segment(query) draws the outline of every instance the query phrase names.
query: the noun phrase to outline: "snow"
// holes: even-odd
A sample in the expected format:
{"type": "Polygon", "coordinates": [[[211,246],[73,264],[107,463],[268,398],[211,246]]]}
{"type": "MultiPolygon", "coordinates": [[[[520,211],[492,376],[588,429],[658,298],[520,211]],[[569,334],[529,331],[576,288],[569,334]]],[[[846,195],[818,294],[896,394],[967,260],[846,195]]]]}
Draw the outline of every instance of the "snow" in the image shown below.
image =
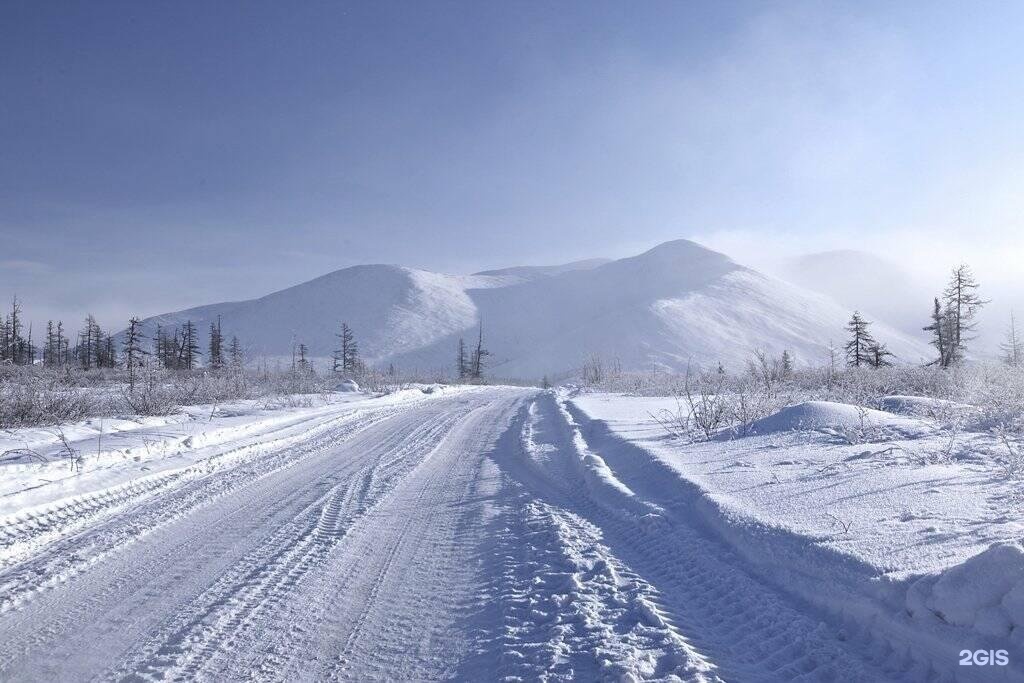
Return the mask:
{"type": "Polygon", "coordinates": [[[931,397],[896,395],[884,397],[880,400],[880,408],[885,411],[898,414],[905,415],[928,417],[934,417],[954,411],[969,411],[971,407],[955,402],[931,397]]]}
{"type": "Polygon", "coordinates": [[[911,417],[828,402],[809,402],[790,406],[755,424],[753,436],[729,436],[706,443],[683,444],[668,437],[650,416],[676,407],[673,399],[583,393],[565,402],[571,414],[580,422],[590,444],[620,476],[626,466],[638,473],[624,482],[638,495],[646,489],[676,493],[691,517],[729,546],[764,580],[842,618],[871,637],[938,671],[956,671],[952,656],[960,649],[1008,649],[1012,661],[1024,662],[1024,629],[1018,630],[1024,603],[1024,553],[1019,540],[1024,532],[1017,481],[1005,479],[992,455],[999,451],[990,433],[963,433],[950,449],[950,435],[926,414],[935,402],[914,397],[894,397],[883,405],[921,416],[911,417]]]}
{"type": "Polygon", "coordinates": [[[973,456],[985,443],[965,442],[964,457],[936,463],[921,458],[944,441],[926,419],[871,411],[871,424],[887,430],[885,440],[852,444],[836,435],[863,422],[861,412],[839,404],[806,404],[792,415],[776,414],[779,430],[730,440],[685,445],[667,438],[649,418],[666,400],[524,388],[423,385],[385,396],[341,392],[274,409],[253,402],[193,408],[171,419],[110,421],[111,429],[91,421],[65,427],[71,446],[86,456],[72,473],[51,433],[19,429],[3,434],[4,444],[32,443],[52,463],[20,460],[0,467],[0,679],[9,680],[169,679],[174,680],[808,680],[877,681],[963,678],[956,661],[959,649],[1007,649],[1011,662],[1001,673],[1005,680],[1022,680],[1024,569],[1020,516],[1007,509],[1015,485],[993,480],[988,462],[973,456]],[[814,418],[816,429],[784,429],[814,418]]]}
{"type": "Polygon", "coordinates": [[[238,454],[248,458],[252,450],[272,444],[279,447],[307,436],[311,423],[361,414],[366,408],[392,406],[422,398],[422,391],[413,388],[377,398],[358,394],[321,395],[308,399],[314,406],[288,408],[253,400],[215,405],[198,405],[185,408],[179,414],[155,417],[93,418],[55,428],[29,428],[0,431],[0,453],[15,452],[15,457],[0,458],[0,523],[10,522],[11,517],[33,515],[38,509],[141,483],[154,488],[166,482],[205,471],[215,463],[220,466],[238,462],[238,454]],[[82,459],[81,468],[72,468],[59,434],[82,459]],[[23,455],[26,448],[39,455],[23,455]]]}
{"type": "MultiPolygon", "coordinates": [[[[157,323],[173,327],[191,318],[202,335],[219,315],[226,335],[238,335],[252,358],[267,356],[287,359],[295,342],[305,343],[314,359],[329,359],[341,320],[354,330],[366,361],[431,371],[450,368],[459,337],[474,340],[482,318],[492,376],[521,378],[559,375],[577,368],[594,353],[627,369],[685,369],[688,365],[745,364],[755,350],[789,351],[797,363],[816,364],[826,359],[829,341],[840,337],[851,312],[829,299],[739,265],[726,256],[683,239],[663,244],[637,256],[611,261],[596,260],[549,267],[520,267],[467,275],[449,275],[391,265],[368,265],[343,269],[256,300],[210,305],[144,320],[144,332],[151,337],[157,323]]],[[[878,322],[873,331],[904,362],[916,362],[930,352],[919,342],[878,322]]]]}
{"type": "Polygon", "coordinates": [[[860,430],[872,430],[878,435],[920,435],[930,430],[928,425],[921,421],[894,415],[881,411],[844,404],[825,401],[809,401],[786,407],[774,414],[754,422],[751,427],[751,433],[764,435],[803,430],[813,430],[844,434],[860,430]]]}
{"type": "Polygon", "coordinates": [[[908,610],[917,617],[927,617],[920,608],[924,607],[933,615],[950,624],[975,629],[986,635],[1007,637],[1015,629],[1024,625],[1024,552],[1019,542],[993,544],[990,548],[960,564],[953,566],[934,577],[922,579],[911,588],[915,598],[908,600],[908,610]]]}
{"type": "Polygon", "coordinates": [[[339,383],[336,389],[337,391],[346,393],[357,392],[359,391],[359,387],[358,383],[350,379],[346,379],[339,383]]]}

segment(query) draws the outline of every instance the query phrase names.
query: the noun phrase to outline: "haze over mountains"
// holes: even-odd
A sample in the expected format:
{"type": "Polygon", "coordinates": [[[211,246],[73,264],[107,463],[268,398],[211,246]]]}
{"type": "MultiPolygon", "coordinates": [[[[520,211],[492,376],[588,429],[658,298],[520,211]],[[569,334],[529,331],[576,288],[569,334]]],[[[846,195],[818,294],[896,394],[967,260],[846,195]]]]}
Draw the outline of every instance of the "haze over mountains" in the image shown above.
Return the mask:
{"type": "Polygon", "coordinates": [[[936,291],[930,291],[894,262],[864,251],[842,249],[807,254],[789,259],[783,264],[781,275],[787,280],[805,288],[825,294],[848,309],[869,312],[872,317],[916,337],[926,323],[932,297],[937,294],[942,283],[936,283],[936,291]]]}
{"type": "MultiPolygon", "coordinates": [[[[173,328],[191,319],[204,337],[211,321],[220,317],[225,336],[238,335],[251,358],[289,358],[294,344],[304,343],[314,359],[330,357],[342,320],[355,330],[365,362],[419,370],[453,369],[458,338],[475,339],[482,318],[486,347],[491,351],[490,374],[499,377],[535,377],[562,374],[577,368],[594,353],[627,369],[683,370],[688,365],[743,364],[757,348],[776,354],[788,349],[798,363],[817,364],[827,361],[830,341],[841,347],[850,310],[830,298],[739,265],[726,256],[684,239],[665,243],[637,256],[616,260],[594,259],[556,266],[507,268],[468,275],[451,275],[390,265],[368,265],[346,268],[256,299],[214,304],[145,319],[144,330],[151,335],[158,324],[173,328]]],[[[917,362],[931,354],[923,342],[878,322],[873,331],[903,362],[917,362]]]]}

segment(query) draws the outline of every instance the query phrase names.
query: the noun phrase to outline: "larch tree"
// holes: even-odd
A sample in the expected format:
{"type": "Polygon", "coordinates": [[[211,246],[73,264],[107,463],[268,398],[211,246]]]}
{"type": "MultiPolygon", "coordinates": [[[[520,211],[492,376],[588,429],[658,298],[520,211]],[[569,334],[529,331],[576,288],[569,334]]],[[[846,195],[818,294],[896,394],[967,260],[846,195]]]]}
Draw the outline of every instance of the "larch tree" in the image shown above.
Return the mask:
{"type": "Polygon", "coordinates": [[[47,326],[46,341],[43,352],[43,363],[44,367],[52,367],[56,365],[55,336],[54,326],[52,320],[47,320],[47,326]]]}
{"type": "Polygon", "coordinates": [[[476,346],[471,355],[470,364],[470,378],[477,382],[482,381],[484,370],[484,358],[491,353],[483,346],[482,318],[479,323],[478,332],[478,340],[476,346]]]}
{"type": "Polygon", "coordinates": [[[469,373],[469,364],[464,339],[460,337],[458,342],[457,361],[457,375],[460,380],[465,380],[469,373]]]}
{"type": "Polygon", "coordinates": [[[789,378],[792,374],[794,369],[792,357],[789,351],[784,349],[781,356],[781,371],[783,378],[789,378]]]}
{"type": "Polygon", "coordinates": [[[358,369],[359,364],[358,357],[358,345],[355,339],[352,329],[344,322],[342,322],[340,332],[336,335],[339,339],[339,348],[335,350],[333,357],[334,363],[333,368],[335,372],[339,371],[348,374],[354,374],[358,369]]]}
{"type": "Polygon", "coordinates": [[[75,350],[75,354],[82,369],[89,370],[95,367],[103,367],[106,349],[104,343],[103,332],[93,315],[88,314],[84,322],[84,328],[79,334],[79,341],[75,350]]]}
{"type": "Polygon", "coordinates": [[[303,374],[311,374],[311,365],[307,357],[308,350],[307,345],[303,343],[299,343],[297,347],[297,352],[296,367],[297,371],[303,374]]]}
{"type": "Polygon", "coordinates": [[[894,354],[888,350],[886,344],[876,342],[869,346],[868,353],[868,362],[871,367],[876,369],[884,367],[889,367],[893,365],[891,359],[895,358],[894,354]]]}
{"type": "Polygon", "coordinates": [[[1005,340],[1000,346],[1004,362],[1013,367],[1019,367],[1024,361],[1024,343],[1021,339],[1016,328],[1014,311],[1011,311],[1009,325],[1006,334],[1005,340]]]}
{"type": "Polygon", "coordinates": [[[229,346],[229,356],[231,365],[234,370],[240,370],[244,364],[244,359],[241,345],[237,336],[232,336],[229,346]]]}
{"type": "Polygon", "coordinates": [[[870,352],[871,346],[878,344],[873,338],[869,330],[870,323],[864,319],[856,310],[852,316],[846,328],[851,336],[845,347],[848,367],[858,367],[869,365],[871,356],[870,352]]]}
{"type": "Polygon", "coordinates": [[[191,370],[195,368],[201,355],[195,325],[191,320],[187,320],[182,329],[182,336],[179,357],[183,368],[187,370],[191,370]]]}
{"type": "Polygon", "coordinates": [[[123,359],[128,372],[129,384],[129,391],[133,393],[136,371],[143,364],[144,358],[148,353],[141,344],[145,338],[142,332],[140,319],[133,316],[130,320],[122,343],[123,359]]]}
{"type": "Polygon", "coordinates": [[[979,285],[968,265],[962,264],[953,269],[949,283],[944,293],[945,305],[945,314],[948,324],[948,329],[951,334],[949,341],[953,356],[952,361],[960,360],[965,356],[967,343],[975,338],[970,334],[977,329],[976,316],[982,307],[989,302],[978,295],[979,285]]]}
{"type": "Polygon", "coordinates": [[[924,331],[931,332],[932,336],[931,344],[936,348],[939,357],[930,364],[937,364],[943,368],[949,367],[956,358],[951,338],[950,318],[944,309],[938,297],[934,297],[933,310],[931,316],[931,323],[923,328],[924,331]]]}
{"type": "Polygon", "coordinates": [[[223,339],[221,327],[221,318],[218,314],[216,322],[210,322],[208,363],[211,369],[216,370],[222,369],[225,365],[223,353],[223,339]]]}

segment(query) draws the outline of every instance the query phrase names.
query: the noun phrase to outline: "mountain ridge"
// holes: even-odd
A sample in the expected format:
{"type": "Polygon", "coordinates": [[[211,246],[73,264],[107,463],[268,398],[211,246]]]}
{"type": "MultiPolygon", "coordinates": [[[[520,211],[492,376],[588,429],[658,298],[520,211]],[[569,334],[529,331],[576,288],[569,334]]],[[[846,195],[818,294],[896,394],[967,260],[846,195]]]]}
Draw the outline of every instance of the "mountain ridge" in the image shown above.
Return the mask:
{"type": "MultiPolygon", "coordinates": [[[[207,305],[146,318],[142,330],[151,336],[157,323],[171,328],[192,319],[204,340],[210,323],[220,317],[225,336],[237,335],[247,347],[250,357],[289,358],[294,344],[305,343],[312,358],[329,358],[340,322],[345,321],[355,332],[366,362],[428,371],[447,370],[453,366],[458,338],[474,338],[481,318],[493,376],[529,377],[570,372],[592,354],[617,358],[623,369],[681,370],[691,364],[743,364],[757,348],[777,354],[786,348],[800,364],[824,363],[830,339],[841,339],[849,312],[825,297],[738,264],[726,255],[688,240],[672,240],[634,256],[614,260],[592,259],[553,266],[522,266],[463,275],[452,275],[390,264],[369,264],[343,268],[254,299],[207,305]]],[[[917,362],[926,352],[925,345],[881,324],[875,327],[876,335],[906,362],[917,362]]]]}

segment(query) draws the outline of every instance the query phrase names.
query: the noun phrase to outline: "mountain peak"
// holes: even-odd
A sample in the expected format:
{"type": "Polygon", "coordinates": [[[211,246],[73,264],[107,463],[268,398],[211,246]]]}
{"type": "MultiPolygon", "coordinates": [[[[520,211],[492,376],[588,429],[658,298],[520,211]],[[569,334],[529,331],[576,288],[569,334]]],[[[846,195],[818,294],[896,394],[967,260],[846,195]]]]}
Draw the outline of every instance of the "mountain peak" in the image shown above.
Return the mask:
{"type": "Polygon", "coordinates": [[[649,250],[627,260],[641,260],[649,262],[683,262],[691,264],[700,262],[707,263],[715,263],[736,265],[727,255],[713,250],[691,240],[685,239],[676,239],[659,244],[649,250]]]}

